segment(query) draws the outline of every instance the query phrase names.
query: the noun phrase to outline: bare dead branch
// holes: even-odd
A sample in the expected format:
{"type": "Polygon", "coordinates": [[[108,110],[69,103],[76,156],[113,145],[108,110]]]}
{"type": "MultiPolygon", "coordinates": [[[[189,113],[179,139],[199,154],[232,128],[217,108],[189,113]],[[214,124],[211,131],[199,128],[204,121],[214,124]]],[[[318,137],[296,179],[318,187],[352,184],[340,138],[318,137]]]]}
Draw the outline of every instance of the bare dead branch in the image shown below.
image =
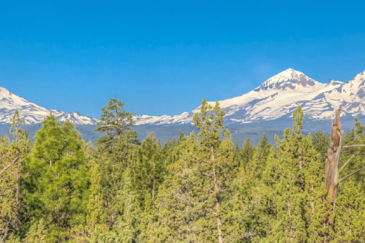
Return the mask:
{"type": "Polygon", "coordinates": [[[353,175],[364,170],[365,170],[365,167],[362,167],[362,168],[356,171],[351,173],[339,180],[339,183],[338,181],[337,185],[340,184],[340,183],[348,178],[353,175]]]}
{"type": "Polygon", "coordinates": [[[346,145],[348,146],[344,146],[341,148],[345,148],[358,147],[365,147],[365,145],[346,145]]]}
{"type": "Polygon", "coordinates": [[[84,232],[82,233],[86,240],[91,243],[91,241],[84,232]]]}
{"type": "Polygon", "coordinates": [[[355,155],[352,155],[341,168],[340,168],[338,173],[340,173],[347,165],[352,159],[355,155]]]}
{"type": "Polygon", "coordinates": [[[18,157],[16,157],[11,163],[4,168],[2,168],[4,169],[0,171],[0,175],[3,173],[13,164],[20,158],[18,157]]]}
{"type": "Polygon", "coordinates": [[[4,243],[6,238],[8,234],[8,230],[10,222],[10,220],[8,220],[6,226],[4,224],[4,227],[3,227],[5,230],[3,237],[1,240],[1,243],[4,243]]]}

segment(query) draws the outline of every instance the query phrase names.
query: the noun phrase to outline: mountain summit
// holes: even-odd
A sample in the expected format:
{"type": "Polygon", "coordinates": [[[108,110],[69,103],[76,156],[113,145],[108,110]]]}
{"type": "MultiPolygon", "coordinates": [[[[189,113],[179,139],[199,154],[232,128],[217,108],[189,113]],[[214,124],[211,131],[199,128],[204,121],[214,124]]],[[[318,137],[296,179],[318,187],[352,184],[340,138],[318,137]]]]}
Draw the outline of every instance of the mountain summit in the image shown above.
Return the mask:
{"type": "Polygon", "coordinates": [[[272,89],[281,90],[297,90],[303,88],[314,88],[320,84],[316,81],[310,78],[303,73],[295,70],[291,68],[288,69],[272,77],[267,80],[257,88],[254,90],[256,91],[272,89]]]}
{"type": "Polygon", "coordinates": [[[97,119],[84,116],[81,115],[77,112],[73,112],[69,113],[61,111],[55,110],[50,110],[30,102],[21,97],[17,96],[6,89],[0,86],[0,123],[10,123],[10,118],[12,118],[14,114],[15,110],[18,110],[21,118],[24,119],[26,124],[30,124],[39,123],[43,121],[45,117],[52,113],[59,121],[63,122],[70,121],[75,124],[84,125],[93,125],[97,123],[97,119]]]}

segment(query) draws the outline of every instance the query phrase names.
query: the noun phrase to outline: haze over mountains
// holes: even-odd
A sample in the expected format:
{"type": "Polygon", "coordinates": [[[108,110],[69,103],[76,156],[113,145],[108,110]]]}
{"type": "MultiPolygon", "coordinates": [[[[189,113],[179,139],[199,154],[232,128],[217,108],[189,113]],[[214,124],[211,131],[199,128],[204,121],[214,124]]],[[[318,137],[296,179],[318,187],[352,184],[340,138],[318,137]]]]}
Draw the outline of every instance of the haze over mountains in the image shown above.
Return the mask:
{"type": "MultiPolygon", "coordinates": [[[[303,73],[292,69],[288,69],[264,81],[260,86],[249,92],[240,96],[225,100],[219,101],[221,108],[226,111],[225,122],[228,124],[242,124],[259,123],[263,121],[269,121],[290,116],[294,109],[301,105],[306,117],[312,120],[327,120],[334,115],[333,110],[341,105],[343,109],[342,116],[358,116],[365,115],[365,71],[356,75],[354,78],[345,83],[340,81],[331,80],[327,83],[321,83],[307,76],[303,73]]],[[[30,102],[25,99],[14,94],[0,86],[0,123],[9,123],[16,109],[18,109],[21,117],[28,124],[40,123],[51,112],[56,116],[59,121],[65,121],[69,120],[74,123],[80,125],[96,125],[97,119],[81,115],[77,112],[73,112],[69,113],[56,110],[50,110],[30,102]]],[[[200,111],[198,107],[192,111],[173,116],[161,116],[135,115],[136,125],[141,125],[145,124],[154,125],[179,124],[192,124],[194,113],[200,111]]],[[[215,102],[210,102],[213,106],[215,102]]]]}

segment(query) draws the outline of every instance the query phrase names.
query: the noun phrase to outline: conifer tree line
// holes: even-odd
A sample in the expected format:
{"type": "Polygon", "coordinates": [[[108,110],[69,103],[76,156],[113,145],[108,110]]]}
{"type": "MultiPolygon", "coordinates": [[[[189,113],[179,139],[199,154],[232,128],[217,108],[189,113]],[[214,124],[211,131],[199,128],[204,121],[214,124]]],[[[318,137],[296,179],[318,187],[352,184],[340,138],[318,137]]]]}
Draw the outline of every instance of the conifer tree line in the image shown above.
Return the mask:
{"type": "Polygon", "coordinates": [[[340,156],[338,176],[347,178],[338,185],[336,203],[332,203],[325,182],[325,165],[331,137],[322,131],[306,135],[302,133],[304,115],[300,106],[293,112],[293,126],[283,131],[282,139],[275,137],[276,144],[270,144],[265,134],[257,146],[246,139],[243,145],[233,144],[229,130],[224,127],[224,113],[217,102],[213,108],[204,98],[201,104],[201,111],[194,116],[194,123],[200,132],[186,135],[181,133],[177,139],[161,144],[151,132],[143,142],[137,139],[132,114],[124,110],[124,103],[112,98],[104,108],[96,129],[103,134],[95,144],[85,143],[73,124],[66,122],[61,125],[51,113],[45,120],[32,143],[26,130],[21,129],[23,122],[16,111],[11,121],[10,136],[0,137],[0,242],[14,243],[57,242],[93,243],[110,242],[190,242],[365,242],[365,173],[361,171],[364,165],[365,147],[354,144],[365,145],[365,127],[356,119],[354,129],[345,132],[342,142],[343,148],[340,156]]]}

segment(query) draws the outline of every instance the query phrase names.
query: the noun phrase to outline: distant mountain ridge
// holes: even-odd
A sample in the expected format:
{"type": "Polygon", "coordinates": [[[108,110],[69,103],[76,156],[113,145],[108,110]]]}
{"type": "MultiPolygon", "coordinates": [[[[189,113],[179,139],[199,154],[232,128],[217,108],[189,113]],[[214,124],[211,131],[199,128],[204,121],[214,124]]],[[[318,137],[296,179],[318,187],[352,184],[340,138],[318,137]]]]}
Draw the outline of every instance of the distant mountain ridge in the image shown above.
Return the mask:
{"type": "MultiPolygon", "coordinates": [[[[290,116],[293,111],[300,105],[306,117],[312,120],[327,120],[333,117],[335,109],[342,105],[342,116],[358,116],[365,115],[365,71],[358,74],[352,79],[345,83],[340,81],[331,80],[327,83],[321,83],[307,76],[303,73],[290,68],[270,78],[253,90],[240,96],[225,100],[219,101],[221,108],[226,111],[225,120],[226,123],[235,123],[239,124],[256,123],[264,121],[269,121],[290,116]]],[[[185,112],[179,115],[171,116],[159,116],[135,115],[136,125],[149,124],[161,125],[170,124],[192,124],[194,113],[199,112],[199,107],[190,112],[185,112]]],[[[213,105],[216,102],[208,102],[213,105]]]]}
{"type": "Polygon", "coordinates": [[[14,114],[15,110],[18,110],[21,118],[24,119],[26,124],[33,124],[42,122],[46,116],[48,116],[51,112],[59,121],[63,122],[70,121],[75,124],[82,125],[96,125],[97,119],[81,115],[80,113],[76,112],[71,112],[69,113],[61,111],[55,110],[50,110],[28,101],[25,99],[12,93],[6,89],[0,86],[0,123],[10,123],[10,118],[12,118],[14,114]]]}
{"type": "MultiPolygon", "coordinates": [[[[358,74],[352,79],[347,82],[343,82],[335,80],[331,80],[327,83],[321,83],[296,70],[290,68],[268,79],[259,86],[251,91],[240,96],[224,100],[219,101],[221,108],[226,111],[225,120],[226,124],[252,124],[271,121],[279,119],[289,118],[294,110],[300,105],[307,119],[315,121],[327,120],[333,117],[335,109],[342,105],[342,116],[365,116],[365,71],[358,74]]],[[[75,124],[80,125],[95,125],[98,120],[95,118],[84,116],[75,111],[69,113],[57,110],[52,110],[42,107],[14,94],[0,86],[0,123],[10,123],[10,119],[13,115],[16,109],[19,110],[20,116],[28,124],[34,124],[42,122],[42,120],[52,112],[60,122],[70,121],[75,124]]],[[[190,112],[183,112],[182,114],[171,116],[166,115],[162,116],[136,115],[134,117],[136,125],[165,125],[192,124],[194,114],[200,111],[198,107],[190,112]]],[[[208,102],[213,105],[215,102],[208,102]]]]}

